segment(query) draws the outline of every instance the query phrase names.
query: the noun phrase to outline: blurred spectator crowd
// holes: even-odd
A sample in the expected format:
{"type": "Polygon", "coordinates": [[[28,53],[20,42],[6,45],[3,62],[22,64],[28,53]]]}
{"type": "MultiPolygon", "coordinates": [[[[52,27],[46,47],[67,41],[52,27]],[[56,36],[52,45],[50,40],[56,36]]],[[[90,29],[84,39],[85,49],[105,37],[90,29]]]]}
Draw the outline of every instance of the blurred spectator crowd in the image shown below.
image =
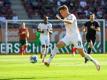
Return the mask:
{"type": "Polygon", "coordinates": [[[45,15],[49,16],[50,19],[55,19],[55,15],[57,14],[57,11],[59,7],[60,6],[64,4],[68,6],[70,10],[70,12],[75,14],[78,20],[79,19],[87,19],[91,13],[95,13],[96,14],[96,18],[100,19],[104,18],[106,21],[106,27],[107,25],[107,0],[22,0],[22,2],[28,14],[28,17],[32,19],[38,18],[39,19],[40,19],[45,15]]]}
{"type": "Polygon", "coordinates": [[[10,19],[12,17],[13,13],[12,9],[11,8],[11,4],[9,0],[0,0],[0,18],[2,16],[3,18],[3,16],[7,18],[8,19],[10,19]]]}
{"type": "Polygon", "coordinates": [[[54,19],[55,17],[56,12],[57,14],[57,10],[59,7],[60,6],[64,4],[68,6],[70,8],[70,12],[74,13],[77,17],[79,19],[84,19],[88,18],[89,14],[94,13],[95,13],[97,18],[101,19],[103,18],[107,18],[107,0],[22,0],[24,6],[28,14],[29,18],[42,18],[44,14],[45,15],[47,15],[51,18],[49,19],[54,19]]]}
{"type": "MultiPolygon", "coordinates": [[[[87,19],[91,13],[95,13],[96,14],[96,18],[101,19],[103,18],[106,19],[106,24],[107,22],[107,0],[21,0],[22,4],[24,7],[28,15],[29,19],[40,19],[45,15],[49,16],[50,19],[55,19],[55,16],[58,12],[57,11],[59,7],[60,6],[64,4],[68,6],[70,10],[70,12],[75,14],[78,20],[79,19],[87,19]]],[[[3,16],[7,19],[11,19],[13,15],[14,17],[15,13],[14,14],[11,8],[11,5],[10,0],[0,0],[0,17],[4,17],[3,16]]]]}
{"type": "MultiPolygon", "coordinates": [[[[18,15],[17,17],[16,13],[14,13],[11,7],[11,3],[10,0],[0,0],[0,22],[5,22],[6,19],[10,19],[17,20],[18,19],[18,15]]],[[[15,22],[14,21],[14,23],[15,23],[15,22]]]]}

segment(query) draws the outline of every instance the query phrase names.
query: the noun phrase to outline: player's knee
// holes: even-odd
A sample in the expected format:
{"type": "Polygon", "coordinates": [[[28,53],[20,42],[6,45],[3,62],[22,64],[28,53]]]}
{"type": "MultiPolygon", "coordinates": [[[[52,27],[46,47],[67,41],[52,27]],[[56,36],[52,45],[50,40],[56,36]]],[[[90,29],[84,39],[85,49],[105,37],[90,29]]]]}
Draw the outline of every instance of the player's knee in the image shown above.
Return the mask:
{"type": "Polygon", "coordinates": [[[58,48],[62,48],[62,45],[61,44],[57,44],[56,47],[58,48]]]}
{"type": "Polygon", "coordinates": [[[59,48],[61,48],[65,46],[66,45],[62,42],[58,42],[60,43],[57,43],[56,47],[59,48]]]}
{"type": "Polygon", "coordinates": [[[83,57],[84,57],[85,51],[81,48],[77,48],[77,50],[78,50],[80,55],[83,57]]]}

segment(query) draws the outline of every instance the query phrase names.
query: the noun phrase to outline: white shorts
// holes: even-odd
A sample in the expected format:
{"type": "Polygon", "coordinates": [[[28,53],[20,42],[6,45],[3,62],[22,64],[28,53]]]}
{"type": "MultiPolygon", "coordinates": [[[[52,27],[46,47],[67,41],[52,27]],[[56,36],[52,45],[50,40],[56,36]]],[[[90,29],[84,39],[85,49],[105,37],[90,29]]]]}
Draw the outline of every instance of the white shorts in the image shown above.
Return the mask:
{"type": "Polygon", "coordinates": [[[50,38],[47,36],[42,36],[40,37],[41,45],[44,45],[49,46],[50,42],[50,38]]]}
{"type": "Polygon", "coordinates": [[[65,37],[59,41],[63,41],[66,45],[70,45],[73,44],[75,48],[83,48],[82,40],[79,34],[77,35],[68,35],[70,36],[66,35],[65,36],[65,37]]]}

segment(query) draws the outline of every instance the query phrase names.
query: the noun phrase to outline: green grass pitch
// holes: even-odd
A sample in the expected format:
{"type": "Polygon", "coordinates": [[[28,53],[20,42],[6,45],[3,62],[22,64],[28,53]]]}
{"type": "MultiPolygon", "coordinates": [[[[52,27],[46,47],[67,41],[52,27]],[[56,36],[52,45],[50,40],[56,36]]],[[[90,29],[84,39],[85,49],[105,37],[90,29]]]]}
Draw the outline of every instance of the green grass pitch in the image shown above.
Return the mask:
{"type": "MultiPolygon", "coordinates": [[[[18,55],[0,55],[0,80],[107,80],[107,54],[92,54],[92,56],[98,60],[100,62],[101,66],[101,70],[99,71],[97,71],[93,63],[89,62],[86,64],[84,63],[84,59],[79,55],[73,56],[70,54],[60,54],[56,55],[51,64],[50,67],[46,67],[41,61],[41,59],[39,59],[37,63],[33,64],[29,62],[30,55],[26,55],[22,56],[18,55]]],[[[39,55],[38,56],[39,58],[39,55]]]]}

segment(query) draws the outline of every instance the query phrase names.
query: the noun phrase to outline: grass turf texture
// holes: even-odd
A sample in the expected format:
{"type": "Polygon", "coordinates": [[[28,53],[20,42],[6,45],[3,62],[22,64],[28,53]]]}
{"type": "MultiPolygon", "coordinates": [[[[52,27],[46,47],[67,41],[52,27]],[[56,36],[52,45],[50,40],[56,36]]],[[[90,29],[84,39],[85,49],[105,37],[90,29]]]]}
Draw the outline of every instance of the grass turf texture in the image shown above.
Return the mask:
{"type": "MultiPolygon", "coordinates": [[[[22,56],[18,55],[0,55],[0,80],[107,80],[107,54],[92,54],[92,56],[98,60],[100,62],[101,66],[101,70],[99,71],[97,71],[93,63],[89,62],[86,64],[84,63],[84,59],[81,58],[80,55],[73,56],[70,54],[63,54],[59,55],[56,55],[56,56],[53,60],[50,66],[51,67],[47,67],[41,62],[41,58],[37,63],[34,64],[30,63],[30,59],[29,61],[30,55],[26,55],[22,56]]],[[[38,56],[39,58],[39,55],[38,56]]]]}

